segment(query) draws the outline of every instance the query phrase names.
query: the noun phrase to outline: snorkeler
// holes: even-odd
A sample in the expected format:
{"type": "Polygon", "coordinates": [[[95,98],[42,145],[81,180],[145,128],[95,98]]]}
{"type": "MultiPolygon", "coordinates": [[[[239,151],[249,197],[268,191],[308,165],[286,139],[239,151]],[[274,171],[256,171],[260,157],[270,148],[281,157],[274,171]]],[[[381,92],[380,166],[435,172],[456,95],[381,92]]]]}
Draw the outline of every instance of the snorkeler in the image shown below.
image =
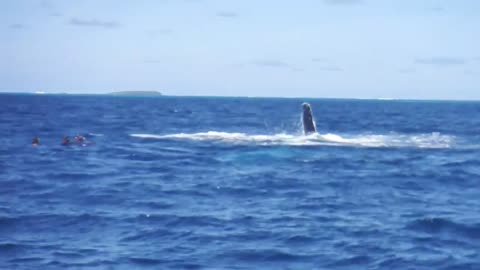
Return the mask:
{"type": "Polygon", "coordinates": [[[63,138],[62,145],[69,145],[70,141],[69,137],[67,136],[66,136],[63,138]]]}
{"type": "Polygon", "coordinates": [[[77,143],[81,143],[85,142],[85,137],[84,137],[80,135],[74,137],[74,141],[77,143]]]}
{"type": "Polygon", "coordinates": [[[88,141],[85,136],[80,135],[78,135],[74,137],[74,142],[78,145],[85,147],[86,146],[94,145],[95,143],[96,142],[88,141]]]}
{"type": "Polygon", "coordinates": [[[33,137],[32,141],[32,145],[35,146],[36,146],[40,145],[39,138],[35,136],[36,137],[33,137]]]}

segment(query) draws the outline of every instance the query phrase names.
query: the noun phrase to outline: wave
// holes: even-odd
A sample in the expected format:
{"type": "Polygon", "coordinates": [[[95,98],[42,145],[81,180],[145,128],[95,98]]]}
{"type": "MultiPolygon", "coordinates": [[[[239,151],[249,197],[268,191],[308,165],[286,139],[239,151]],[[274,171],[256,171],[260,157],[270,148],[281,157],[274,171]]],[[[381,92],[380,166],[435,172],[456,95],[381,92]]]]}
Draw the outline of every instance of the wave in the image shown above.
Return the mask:
{"type": "Polygon", "coordinates": [[[454,146],[455,140],[455,136],[444,135],[437,132],[425,134],[412,135],[396,134],[377,135],[373,134],[359,135],[340,135],[328,133],[329,134],[312,134],[307,136],[287,134],[283,133],[270,135],[257,135],[242,133],[234,133],[214,131],[191,133],[182,133],[161,135],[149,134],[129,134],[133,137],[147,139],[167,139],[182,140],[205,141],[214,141],[235,144],[283,145],[300,146],[330,145],[335,146],[374,147],[403,147],[426,148],[450,148],[454,146]]]}

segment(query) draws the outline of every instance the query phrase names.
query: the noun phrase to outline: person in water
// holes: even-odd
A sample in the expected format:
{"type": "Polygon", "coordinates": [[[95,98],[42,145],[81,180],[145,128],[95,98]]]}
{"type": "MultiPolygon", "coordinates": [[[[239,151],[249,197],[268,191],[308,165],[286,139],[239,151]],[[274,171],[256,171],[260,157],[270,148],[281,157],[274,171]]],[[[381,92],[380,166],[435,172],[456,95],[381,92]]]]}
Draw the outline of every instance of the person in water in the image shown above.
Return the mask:
{"type": "Polygon", "coordinates": [[[36,146],[40,145],[39,138],[37,137],[33,137],[32,141],[32,145],[35,146],[36,146]]]}
{"type": "Polygon", "coordinates": [[[66,136],[63,138],[62,145],[69,145],[70,144],[70,140],[68,136],[66,136]]]}
{"type": "Polygon", "coordinates": [[[84,143],[85,141],[85,137],[84,137],[80,135],[74,137],[74,141],[77,143],[84,143]]]}

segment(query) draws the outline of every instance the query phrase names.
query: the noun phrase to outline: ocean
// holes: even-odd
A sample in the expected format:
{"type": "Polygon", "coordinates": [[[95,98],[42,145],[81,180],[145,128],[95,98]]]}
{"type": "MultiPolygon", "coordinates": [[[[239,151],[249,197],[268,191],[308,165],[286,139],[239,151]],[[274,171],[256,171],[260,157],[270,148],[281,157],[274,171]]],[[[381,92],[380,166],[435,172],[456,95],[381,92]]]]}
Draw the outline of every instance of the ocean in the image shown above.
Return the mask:
{"type": "Polygon", "coordinates": [[[480,269],[480,102],[442,101],[359,100],[196,97],[119,97],[104,95],[46,95],[0,94],[0,269],[402,269],[480,269]],[[301,105],[304,101],[311,104],[319,133],[306,136],[302,135],[301,105]],[[85,136],[86,142],[76,144],[72,139],[77,135],[85,136]],[[61,145],[64,136],[70,136],[72,143],[61,145]],[[32,146],[31,141],[37,135],[41,145],[32,146]]]}

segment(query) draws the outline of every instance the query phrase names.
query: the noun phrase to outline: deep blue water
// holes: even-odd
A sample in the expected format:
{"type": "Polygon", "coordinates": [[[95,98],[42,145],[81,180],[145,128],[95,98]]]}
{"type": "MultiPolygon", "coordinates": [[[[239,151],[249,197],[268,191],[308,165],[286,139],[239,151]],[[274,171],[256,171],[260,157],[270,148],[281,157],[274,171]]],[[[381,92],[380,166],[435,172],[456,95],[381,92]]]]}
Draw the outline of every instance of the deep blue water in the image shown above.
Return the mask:
{"type": "Polygon", "coordinates": [[[480,102],[457,102],[216,98],[159,97],[153,98],[98,96],[24,95],[2,94],[0,98],[0,269],[480,269],[480,102]],[[305,101],[311,102],[320,135],[302,136],[300,121],[301,103],[305,101]],[[91,144],[60,146],[63,136],[84,135],[91,144]],[[30,143],[33,136],[39,136],[41,145],[34,148],[30,143]]]}

